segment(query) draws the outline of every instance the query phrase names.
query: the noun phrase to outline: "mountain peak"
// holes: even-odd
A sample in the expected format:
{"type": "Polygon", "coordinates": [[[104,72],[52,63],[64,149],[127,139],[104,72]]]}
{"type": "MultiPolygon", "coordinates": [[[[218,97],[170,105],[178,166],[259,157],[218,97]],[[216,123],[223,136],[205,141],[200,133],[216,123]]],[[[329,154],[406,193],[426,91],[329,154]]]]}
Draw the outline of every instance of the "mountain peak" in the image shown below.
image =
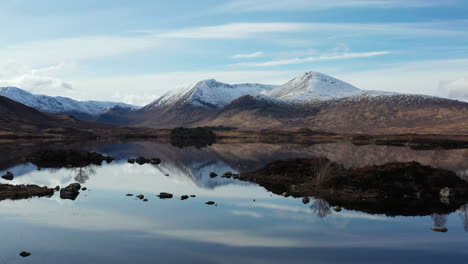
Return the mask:
{"type": "Polygon", "coordinates": [[[152,109],[161,107],[182,106],[191,106],[212,109],[218,109],[227,105],[232,101],[244,95],[256,95],[268,90],[272,89],[277,86],[252,83],[233,84],[233,85],[221,82],[214,79],[210,79],[206,80],[200,81],[194,85],[182,86],[167,93],[151,104],[145,107],[147,109],[152,109]]]}
{"type": "Polygon", "coordinates": [[[361,90],[348,83],[318,72],[311,71],[305,73],[302,75],[294,78],[285,84],[266,93],[267,95],[288,101],[294,101],[301,102],[328,99],[345,97],[359,93],[361,90]]]}

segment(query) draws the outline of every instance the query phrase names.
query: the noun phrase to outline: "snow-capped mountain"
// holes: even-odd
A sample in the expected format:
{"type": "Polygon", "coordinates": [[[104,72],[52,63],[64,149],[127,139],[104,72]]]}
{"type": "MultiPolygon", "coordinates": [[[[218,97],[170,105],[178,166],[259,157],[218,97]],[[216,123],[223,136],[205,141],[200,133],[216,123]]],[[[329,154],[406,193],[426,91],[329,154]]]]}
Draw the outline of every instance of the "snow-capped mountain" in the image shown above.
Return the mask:
{"type": "Polygon", "coordinates": [[[341,80],[316,72],[308,72],[280,86],[253,84],[230,85],[212,80],[203,81],[191,86],[180,88],[163,96],[151,104],[136,112],[136,117],[131,117],[137,125],[159,128],[171,128],[179,126],[226,126],[252,130],[271,129],[292,129],[307,128],[342,133],[438,133],[453,134],[468,133],[468,103],[430,96],[363,90],[341,80]]]}
{"type": "Polygon", "coordinates": [[[347,83],[321,73],[313,72],[308,72],[300,76],[295,78],[283,85],[269,85],[253,83],[233,84],[233,85],[220,82],[212,79],[201,81],[192,85],[177,88],[167,93],[149,105],[144,109],[153,109],[162,108],[170,106],[179,106],[183,105],[213,109],[220,109],[224,107],[234,100],[245,95],[249,95],[266,100],[270,99],[277,102],[300,103],[311,101],[338,98],[359,94],[361,90],[347,83]]]}
{"type": "Polygon", "coordinates": [[[91,119],[91,117],[97,116],[109,112],[118,107],[120,111],[124,110],[129,112],[139,109],[139,107],[123,103],[113,102],[91,101],[79,101],[64,97],[55,97],[44,95],[33,94],[16,87],[0,87],[0,96],[4,96],[23,104],[43,112],[58,114],[71,114],[80,119],[91,119]]]}
{"type": "Polygon", "coordinates": [[[325,100],[335,98],[340,98],[360,93],[362,91],[348,83],[342,81],[321,73],[313,72],[308,72],[300,76],[295,78],[283,85],[262,93],[266,95],[289,102],[304,102],[316,100],[325,100]]]}
{"type": "Polygon", "coordinates": [[[181,87],[167,93],[151,104],[145,107],[147,109],[151,109],[175,105],[187,105],[206,108],[217,109],[224,107],[232,101],[244,95],[256,95],[270,90],[278,86],[250,83],[236,84],[232,85],[220,82],[213,79],[205,80],[192,85],[181,87]]]}

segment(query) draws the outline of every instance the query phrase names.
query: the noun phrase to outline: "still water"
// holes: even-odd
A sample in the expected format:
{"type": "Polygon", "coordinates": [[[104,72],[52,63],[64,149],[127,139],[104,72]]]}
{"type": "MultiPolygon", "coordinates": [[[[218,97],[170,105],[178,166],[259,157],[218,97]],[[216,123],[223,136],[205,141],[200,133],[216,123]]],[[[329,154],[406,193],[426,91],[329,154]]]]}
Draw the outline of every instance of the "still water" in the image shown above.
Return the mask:
{"type": "MultiPolygon", "coordinates": [[[[401,147],[373,146],[355,146],[347,142],[309,146],[256,144],[217,144],[203,149],[174,147],[169,144],[146,142],[134,142],[87,147],[87,148],[116,158],[111,164],[69,169],[38,169],[31,163],[3,162],[0,173],[10,170],[16,175],[11,184],[36,184],[52,187],[59,186],[64,187],[73,182],[79,182],[89,190],[82,191],[75,201],[60,199],[57,192],[53,197],[11,201],[7,200],[0,201],[0,232],[3,244],[0,248],[0,263],[242,263],[430,263],[451,262],[466,263],[468,259],[468,206],[448,215],[434,215],[414,217],[390,217],[347,210],[336,212],[319,199],[305,205],[298,199],[278,196],[254,184],[218,177],[213,179],[208,176],[212,171],[220,175],[228,171],[236,173],[256,169],[271,161],[286,158],[323,156],[347,166],[360,166],[397,161],[412,161],[452,170],[463,176],[468,173],[468,150],[413,150],[401,147]],[[162,158],[160,165],[140,165],[127,163],[126,159],[138,156],[162,158]],[[161,200],[156,195],[160,192],[174,193],[174,199],[161,200]],[[448,233],[440,233],[430,230],[435,225],[445,225],[448,229],[448,233]],[[135,195],[142,194],[150,201],[144,202],[134,197],[127,197],[128,192],[135,195]],[[23,250],[31,252],[31,257],[23,258],[18,255],[23,250]],[[187,200],[180,200],[180,195],[197,195],[187,200]],[[205,205],[206,201],[215,201],[217,205],[205,205]]],[[[11,162],[11,156],[3,159],[11,162]]]]}

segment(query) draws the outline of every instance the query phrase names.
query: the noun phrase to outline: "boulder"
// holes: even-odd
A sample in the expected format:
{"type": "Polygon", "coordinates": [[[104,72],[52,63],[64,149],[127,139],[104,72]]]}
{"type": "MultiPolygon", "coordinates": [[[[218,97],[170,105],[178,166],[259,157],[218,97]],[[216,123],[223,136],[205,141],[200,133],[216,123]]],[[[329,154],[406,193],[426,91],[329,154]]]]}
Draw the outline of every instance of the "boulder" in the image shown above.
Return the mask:
{"type": "Polygon", "coordinates": [[[63,199],[75,200],[79,194],[80,193],[79,190],[81,189],[81,185],[78,183],[73,183],[62,189],[60,191],[60,198],[63,199]]]}

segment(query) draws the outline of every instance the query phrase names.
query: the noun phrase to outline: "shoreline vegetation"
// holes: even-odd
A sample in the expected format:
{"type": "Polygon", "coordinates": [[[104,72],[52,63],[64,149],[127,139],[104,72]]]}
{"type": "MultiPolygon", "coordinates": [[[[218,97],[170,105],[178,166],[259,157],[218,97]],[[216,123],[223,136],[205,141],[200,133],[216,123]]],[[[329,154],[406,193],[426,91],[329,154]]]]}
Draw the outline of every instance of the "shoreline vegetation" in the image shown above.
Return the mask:
{"type": "Polygon", "coordinates": [[[348,141],[356,145],[383,145],[409,147],[413,149],[457,149],[468,148],[468,135],[451,135],[417,134],[374,135],[354,134],[339,134],[322,131],[316,131],[304,128],[292,131],[274,130],[264,130],[254,131],[240,130],[233,128],[200,127],[194,128],[155,129],[132,127],[112,127],[86,130],[66,129],[46,129],[41,131],[17,133],[0,131],[0,143],[6,143],[19,140],[32,141],[68,142],[77,141],[91,141],[95,140],[106,141],[116,141],[147,140],[164,143],[173,143],[173,145],[181,147],[192,146],[204,147],[215,143],[263,143],[280,144],[285,143],[307,145],[344,141],[348,141]]]}

